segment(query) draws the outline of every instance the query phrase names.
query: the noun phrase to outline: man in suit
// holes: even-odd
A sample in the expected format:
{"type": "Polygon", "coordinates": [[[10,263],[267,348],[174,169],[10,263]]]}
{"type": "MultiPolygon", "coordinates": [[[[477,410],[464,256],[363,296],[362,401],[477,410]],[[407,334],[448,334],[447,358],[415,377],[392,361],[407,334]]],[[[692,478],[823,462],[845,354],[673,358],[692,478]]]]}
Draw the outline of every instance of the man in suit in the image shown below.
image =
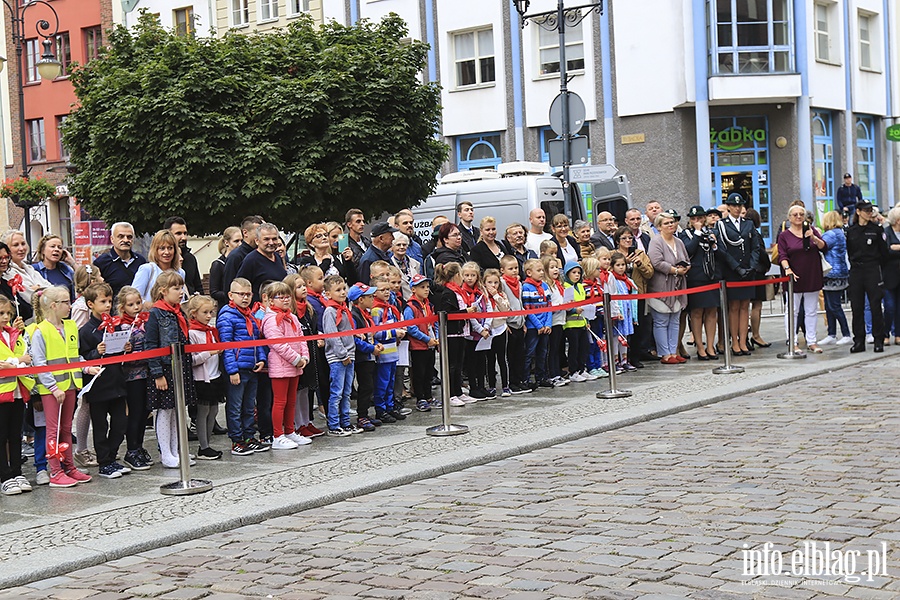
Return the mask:
{"type": "Polygon", "coordinates": [[[641,250],[646,253],[648,249],[651,237],[648,233],[644,232],[641,228],[642,219],[643,215],[639,209],[633,208],[626,211],[625,218],[625,224],[630,230],[634,238],[634,247],[641,250]]]}
{"type": "Polygon", "coordinates": [[[479,240],[480,236],[480,231],[478,227],[473,225],[474,219],[474,208],[471,202],[463,201],[457,205],[457,221],[460,232],[462,236],[462,251],[465,256],[472,250],[479,240]]]}
{"type": "Polygon", "coordinates": [[[616,223],[615,218],[610,212],[604,211],[597,214],[597,221],[598,231],[589,239],[596,248],[605,247],[611,251],[615,251],[616,247],[613,238],[616,229],[616,223]]]}

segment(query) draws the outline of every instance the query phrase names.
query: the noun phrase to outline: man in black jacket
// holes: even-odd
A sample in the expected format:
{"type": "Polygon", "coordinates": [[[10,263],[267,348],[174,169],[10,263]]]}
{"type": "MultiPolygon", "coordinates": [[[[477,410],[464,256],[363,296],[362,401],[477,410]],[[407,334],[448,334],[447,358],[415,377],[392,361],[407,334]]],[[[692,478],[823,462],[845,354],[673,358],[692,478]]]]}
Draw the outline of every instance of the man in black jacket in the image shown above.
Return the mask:
{"type": "Polygon", "coordinates": [[[187,244],[188,238],[188,229],[185,220],[179,216],[174,216],[166,219],[162,227],[169,230],[177,240],[181,254],[182,260],[182,268],[185,274],[185,285],[188,287],[188,295],[203,294],[204,291],[197,261],[187,244]]]}
{"type": "Polygon", "coordinates": [[[93,265],[99,269],[104,279],[111,287],[115,298],[121,288],[132,283],[139,266],[147,262],[145,258],[132,250],[135,234],[133,226],[126,222],[116,222],[111,228],[111,236],[112,248],[107,252],[98,256],[93,265]]]}
{"type": "Polygon", "coordinates": [[[838,188],[836,192],[836,206],[839,211],[851,221],[858,202],[863,202],[864,200],[859,186],[853,183],[852,174],[848,172],[843,174],[843,185],[838,188]]]}
{"type": "Polygon", "coordinates": [[[259,215],[252,215],[244,218],[241,223],[242,236],[243,238],[241,245],[234,249],[228,256],[225,264],[223,276],[222,289],[226,290],[230,289],[231,282],[235,279],[244,259],[248,254],[256,249],[257,243],[257,228],[265,221],[259,215]]]}

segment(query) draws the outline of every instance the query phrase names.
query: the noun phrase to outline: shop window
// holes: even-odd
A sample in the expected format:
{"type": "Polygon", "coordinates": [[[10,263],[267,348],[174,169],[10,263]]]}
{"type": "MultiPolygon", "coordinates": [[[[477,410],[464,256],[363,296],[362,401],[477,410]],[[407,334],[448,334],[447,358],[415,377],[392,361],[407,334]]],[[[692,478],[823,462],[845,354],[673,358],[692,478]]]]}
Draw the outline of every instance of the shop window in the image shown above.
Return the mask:
{"type": "Polygon", "coordinates": [[[59,226],[58,231],[63,243],[64,248],[74,254],[71,218],[69,206],[69,197],[64,197],[57,200],[57,206],[59,218],[59,226]]]}
{"type": "Polygon", "coordinates": [[[495,60],[492,28],[453,34],[452,38],[455,64],[456,84],[457,88],[472,86],[494,82],[496,78],[495,73],[495,60]]]}
{"type": "Polygon", "coordinates": [[[876,174],[875,117],[867,116],[858,116],[856,123],[856,158],[857,184],[860,188],[864,199],[877,205],[876,174]]]}
{"type": "Polygon", "coordinates": [[[826,111],[814,111],[812,117],[813,148],[815,169],[815,194],[817,202],[822,213],[833,210],[835,189],[834,174],[833,129],[832,114],[826,111]]]}
{"type": "MultiPolygon", "coordinates": [[[[536,27],[538,33],[539,65],[539,72],[542,76],[560,72],[559,34],[556,30],[549,31],[540,26],[536,27]]],[[[574,26],[567,26],[565,50],[567,71],[583,71],[585,67],[582,22],[574,26]]]]}
{"type": "Polygon", "coordinates": [[[467,136],[461,136],[456,139],[458,170],[490,169],[494,168],[502,162],[501,133],[490,133],[486,134],[467,136]]]}
{"type": "Polygon", "coordinates": [[[710,29],[711,58],[712,74],[761,74],[794,72],[794,60],[792,26],[792,4],[787,0],[709,0],[709,20],[716,25],[710,29]]]}

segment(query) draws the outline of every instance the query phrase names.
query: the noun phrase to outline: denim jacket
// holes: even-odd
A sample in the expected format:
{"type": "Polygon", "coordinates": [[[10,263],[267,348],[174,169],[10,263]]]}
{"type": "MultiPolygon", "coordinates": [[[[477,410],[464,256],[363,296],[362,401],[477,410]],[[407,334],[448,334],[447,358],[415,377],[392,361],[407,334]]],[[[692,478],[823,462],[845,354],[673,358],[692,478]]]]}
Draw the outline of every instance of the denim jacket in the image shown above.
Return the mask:
{"type": "MultiPolygon", "coordinates": [[[[157,308],[151,308],[145,328],[144,346],[146,350],[168,347],[175,343],[186,344],[188,341],[181,330],[175,315],[157,308]]],[[[171,371],[171,357],[166,356],[148,359],[150,377],[156,379],[171,371]]],[[[184,359],[190,361],[190,356],[184,359]]]]}

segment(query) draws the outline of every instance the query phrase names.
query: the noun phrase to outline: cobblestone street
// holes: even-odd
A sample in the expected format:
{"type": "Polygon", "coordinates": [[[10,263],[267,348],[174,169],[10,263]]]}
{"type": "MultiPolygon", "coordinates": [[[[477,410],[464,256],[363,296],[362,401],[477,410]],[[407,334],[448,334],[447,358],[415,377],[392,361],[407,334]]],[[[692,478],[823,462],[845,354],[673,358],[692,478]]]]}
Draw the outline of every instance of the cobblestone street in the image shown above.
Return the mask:
{"type": "Polygon", "coordinates": [[[465,598],[816,598],[837,597],[891,599],[900,597],[897,547],[900,542],[900,407],[896,399],[896,358],[846,369],[497,462],[125,558],[0,593],[0,598],[45,598],[107,600],[130,597],[191,598],[465,598]],[[767,542],[786,555],[803,546],[805,540],[830,541],[832,549],[862,551],[856,574],[866,570],[866,552],[887,544],[887,566],[855,583],[840,575],[793,577],[745,577],[742,548],[757,549],[767,542]]]}

